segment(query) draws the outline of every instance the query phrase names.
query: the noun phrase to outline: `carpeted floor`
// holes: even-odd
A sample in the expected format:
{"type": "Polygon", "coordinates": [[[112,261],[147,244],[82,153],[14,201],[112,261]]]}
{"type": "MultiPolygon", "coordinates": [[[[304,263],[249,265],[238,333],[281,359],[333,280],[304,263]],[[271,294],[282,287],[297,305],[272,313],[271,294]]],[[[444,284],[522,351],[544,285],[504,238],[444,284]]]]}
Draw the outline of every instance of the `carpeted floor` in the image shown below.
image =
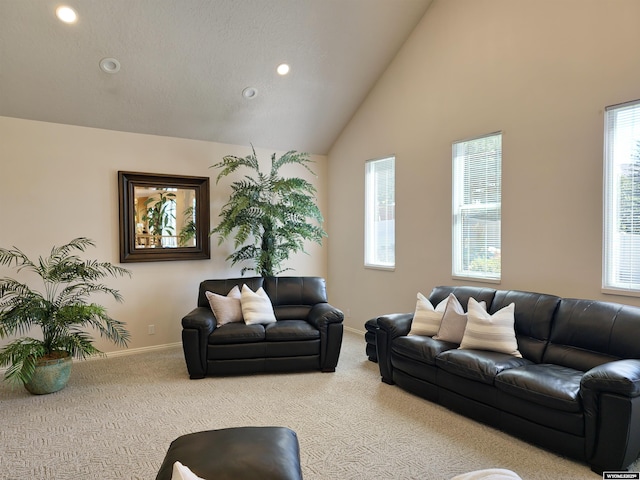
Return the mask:
{"type": "Polygon", "coordinates": [[[377,365],[366,360],[362,335],[346,332],[337,372],[331,374],[317,372],[189,380],[180,346],[132,355],[98,359],[74,364],[71,380],[64,390],[48,396],[32,396],[22,389],[12,389],[5,383],[0,383],[0,479],[154,479],[169,444],[175,437],[189,432],[245,425],[286,425],[298,432],[305,480],[390,479],[446,479],[465,471],[498,467],[514,470],[524,479],[598,479],[587,466],[537,448],[503,433],[465,418],[380,381],[377,365]]]}

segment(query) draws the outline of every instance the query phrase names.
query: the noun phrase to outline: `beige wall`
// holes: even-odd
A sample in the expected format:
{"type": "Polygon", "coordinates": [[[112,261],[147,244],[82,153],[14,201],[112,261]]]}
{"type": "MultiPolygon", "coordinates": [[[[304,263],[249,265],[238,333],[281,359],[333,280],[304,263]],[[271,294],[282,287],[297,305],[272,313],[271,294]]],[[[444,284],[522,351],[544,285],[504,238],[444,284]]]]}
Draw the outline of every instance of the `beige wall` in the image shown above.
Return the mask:
{"type": "Polygon", "coordinates": [[[329,282],[333,293],[332,302],[351,313],[345,324],[362,331],[366,319],[387,312],[413,311],[417,291],[428,293],[434,285],[465,284],[451,278],[451,142],[500,130],[503,134],[503,179],[502,282],[497,288],[527,290],[640,305],[638,298],[601,294],[603,109],[609,105],[640,98],[640,28],[640,1],[630,0],[435,0],[410,38],[329,153],[329,282]],[[396,269],[393,273],[363,268],[363,238],[364,160],[396,154],[396,269]]]}
{"type": "MultiPolygon", "coordinates": [[[[97,247],[89,250],[85,257],[119,263],[118,204],[117,170],[183,175],[211,176],[211,226],[218,224],[218,213],[230,194],[228,178],[215,185],[216,170],[208,168],[228,154],[246,156],[251,152],[249,147],[111,131],[0,117],[0,201],[1,209],[0,246],[7,248],[15,245],[31,256],[46,255],[53,245],[59,245],[79,236],[89,237],[97,243],[97,247]]],[[[195,306],[199,281],[204,279],[239,276],[241,267],[237,266],[232,269],[224,259],[232,250],[232,244],[217,245],[217,237],[211,237],[212,260],[141,263],[123,264],[134,273],[132,279],[109,280],[110,285],[120,290],[126,301],[121,305],[104,296],[94,300],[107,306],[112,317],[126,322],[132,334],[131,348],[141,348],[179,342],[181,333],[180,318],[195,306]],[[147,335],[149,324],[155,325],[156,335],[147,335]]],[[[326,276],[326,248],[311,243],[308,248],[309,255],[300,254],[288,265],[296,269],[290,275],[313,275],[326,276]]],[[[317,187],[319,206],[326,217],[326,194],[327,164],[325,156],[313,156],[313,168],[318,177],[314,178],[301,169],[287,170],[292,174],[308,178],[317,187]]],[[[259,159],[269,165],[272,150],[256,149],[259,159]]],[[[108,352],[118,350],[113,344],[98,342],[98,347],[108,352]]],[[[13,271],[0,266],[0,276],[16,277],[13,271]]]]}

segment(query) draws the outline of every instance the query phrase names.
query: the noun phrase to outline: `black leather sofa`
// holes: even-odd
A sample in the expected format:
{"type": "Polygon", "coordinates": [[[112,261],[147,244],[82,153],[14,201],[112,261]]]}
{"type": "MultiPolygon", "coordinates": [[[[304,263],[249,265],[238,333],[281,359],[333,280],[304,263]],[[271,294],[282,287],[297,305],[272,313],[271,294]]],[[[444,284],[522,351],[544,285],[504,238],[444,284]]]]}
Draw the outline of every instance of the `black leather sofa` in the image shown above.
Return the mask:
{"type": "Polygon", "coordinates": [[[214,280],[206,280],[200,283],[197,306],[182,319],[182,337],[184,354],[190,378],[197,379],[212,375],[225,375],[319,369],[324,372],[334,372],[337,365],[343,336],[343,313],[327,303],[325,279],[318,277],[252,277],[214,280]],[[217,327],[217,321],[205,293],[209,291],[224,296],[236,285],[241,288],[245,283],[255,293],[261,286],[270,298],[277,322],[268,325],[237,323],[232,323],[217,327]]]}
{"type": "Polygon", "coordinates": [[[494,313],[513,302],[515,306],[515,333],[521,358],[507,354],[481,350],[459,349],[457,344],[435,340],[430,337],[408,335],[414,313],[384,315],[377,318],[378,330],[376,334],[377,356],[383,382],[397,385],[406,390],[450,409],[558,453],[588,463],[595,472],[623,470],[636,460],[640,452],[640,308],[620,304],[580,299],[569,299],[545,294],[511,290],[495,290],[487,288],[438,286],[431,292],[429,299],[434,306],[453,292],[465,309],[470,297],[486,302],[488,313],[494,313]]]}

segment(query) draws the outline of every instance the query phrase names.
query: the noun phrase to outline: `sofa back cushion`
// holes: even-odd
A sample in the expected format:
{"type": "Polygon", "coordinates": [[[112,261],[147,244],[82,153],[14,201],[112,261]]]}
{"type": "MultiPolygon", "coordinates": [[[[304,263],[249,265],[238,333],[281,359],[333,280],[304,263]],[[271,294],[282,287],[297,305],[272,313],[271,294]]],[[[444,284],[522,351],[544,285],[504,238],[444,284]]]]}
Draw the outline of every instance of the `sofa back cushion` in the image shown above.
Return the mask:
{"type": "Polygon", "coordinates": [[[278,320],[298,319],[305,319],[311,307],[319,303],[327,303],[326,284],[325,279],[320,277],[265,277],[263,287],[269,296],[273,305],[275,314],[278,320]]]}
{"type": "Polygon", "coordinates": [[[263,286],[264,281],[263,277],[248,277],[244,278],[220,279],[212,279],[203,281],[200,283],[197,307],[210,307],[209,302],[206,296],[206,290],[216,294],[226,296],[233,287],[237,285],[241,291],[243,285],[246,284],[254,292],[263,286]]]}
{"type": "Polygon", "coordinates": [[[431,292],[428,298],[432,305],[436,305],[453,293],[458,300],[465,311],[467,310],[469,298],[473,297],[476,301],[480,302],[484,301],[488,307],[492,303],[496,290],[490,288],[466,286],[436,286],[431,292]]]}
{"type": "Polygon", "coordinates": [[[517,290],[498,290],[495,294],[493,301],[489,307],[489,313],[493,314],[511,303],[515,303],[515,332],[519,350],[523,357],[537,363],[542,362],[544,352],[550,337],[552,322],[560,301],[559,297],[551,295],[517,290]]]}
{"type": "Polygon", "coordinates": [[[640,308],[621,304],[581,299],[562,299],[559,306],[552,328],[550,341],[544,356],[544,362],[557,364],[579,370],[586,371],[594,367],[610,361],[626,358],[640,358],[640,343],[637,338],[640,327],[640,308]]]}

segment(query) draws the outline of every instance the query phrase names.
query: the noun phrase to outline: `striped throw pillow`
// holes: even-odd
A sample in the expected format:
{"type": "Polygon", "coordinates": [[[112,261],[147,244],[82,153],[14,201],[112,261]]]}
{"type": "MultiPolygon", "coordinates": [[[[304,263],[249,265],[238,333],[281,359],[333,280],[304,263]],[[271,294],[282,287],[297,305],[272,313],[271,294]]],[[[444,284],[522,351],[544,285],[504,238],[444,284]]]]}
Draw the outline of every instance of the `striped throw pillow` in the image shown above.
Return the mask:
{"type": "Polygon", "coordinates": [[[416,307],[410,330],[409,335],[432,336],[437,335],[447,303],[447,299],[443,300],[434,308],[430,301],[422,294],[418,292],[416,307]]]}
{"type": "Polygon", "coordinates": [[[241,292],[241,306],[244,319],[247,325],[276,323],[276,319],[270,299],[261,286],[255,293],[244,283],[241,292]]]}
{"type": "Polygon", "coordinates": [[[509,354],[518,357],[522,357],[518,349],[514,325],[515,304],[512,303],[496,312],[492,315],[485,311],[475,299],[470,298],[468,306],[467,324],[465,330],[460,346],[461,349],[473,349],[494,351],[509,354]]]}

